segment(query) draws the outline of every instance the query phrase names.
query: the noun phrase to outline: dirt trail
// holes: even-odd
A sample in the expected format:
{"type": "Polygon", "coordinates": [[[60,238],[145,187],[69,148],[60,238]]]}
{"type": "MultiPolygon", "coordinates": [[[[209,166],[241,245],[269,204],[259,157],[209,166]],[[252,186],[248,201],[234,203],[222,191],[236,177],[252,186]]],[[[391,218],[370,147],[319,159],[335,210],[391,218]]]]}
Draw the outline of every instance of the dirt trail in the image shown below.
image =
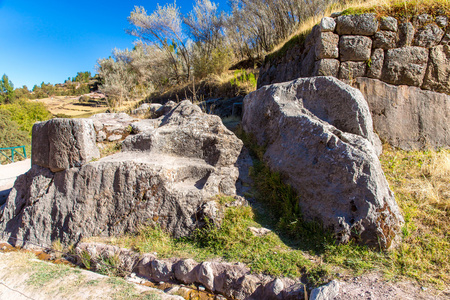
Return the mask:
{"type": "Polygon", "coordinates": [[[159,290],[140,285],[129,283],[122,279],[102,275],[92,272],[63,265],[57,265],[37,260],[33,254],[20,252],[11,252],[7,253],[0,253],[0,300],[15,299],[19,300],[24,299],[31,299],[35,300],[42,299],[130,299],[150,299],[173,300],[183,300],[183,297],[168,295],[159,290]]]}
{"type": "Polygon", "coordinates": [[[27,172],[31,167],[31,162],[30,158],[25,160],[5,165],[0,165],[0,206],[5,202],[7,197],[8,197],[9,193],[13,186],[15,181],[18,176],[27,172]]]}

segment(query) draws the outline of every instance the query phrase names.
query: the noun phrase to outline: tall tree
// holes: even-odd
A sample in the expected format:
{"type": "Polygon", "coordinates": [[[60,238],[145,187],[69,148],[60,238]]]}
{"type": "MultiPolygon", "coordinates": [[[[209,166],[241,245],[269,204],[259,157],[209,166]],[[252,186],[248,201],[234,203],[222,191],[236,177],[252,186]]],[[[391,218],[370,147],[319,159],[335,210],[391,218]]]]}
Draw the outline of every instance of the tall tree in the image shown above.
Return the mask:
{"type": "Polygon", "coordinates": [[[0,82],[0,104],[13,102],[15,98],[14,95],[14,87],[12,83],[6,74],[4,74],[0,82]]]}

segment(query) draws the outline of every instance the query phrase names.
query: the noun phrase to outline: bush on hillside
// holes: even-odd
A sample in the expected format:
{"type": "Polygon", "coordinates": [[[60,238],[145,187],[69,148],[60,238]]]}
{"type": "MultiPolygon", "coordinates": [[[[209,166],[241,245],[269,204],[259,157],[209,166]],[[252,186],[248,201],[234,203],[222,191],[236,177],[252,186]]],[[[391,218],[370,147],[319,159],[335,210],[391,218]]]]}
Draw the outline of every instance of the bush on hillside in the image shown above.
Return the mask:
{"type": "MultiPolygon", "coordinates": [[[[32,127],[35,122],[47,120],[51,118],[51,114],[42,103],[25,100],[20,100],[10,104],[0,105],[0,113],[2,113],[4,119],[7,119],[17,124],[19,130],[27,133],[31,138],[31,133],[32,127]]],[[[14,127],[16,125],[11,125],[10,121],[8,124],[14,127]]]]}
{"type": "MultiPolygon", "coordinates": [[[[0,148],[4,148],[11,147],[26,145],[30,144],[30,138],[28,132],[21,130],[19,126],[16,122],[11,119],[11,113],[7,111],[0,110],[0,148]]],[[[2,157],[0,161],[3,161],[3,157],[2,157]]]]}

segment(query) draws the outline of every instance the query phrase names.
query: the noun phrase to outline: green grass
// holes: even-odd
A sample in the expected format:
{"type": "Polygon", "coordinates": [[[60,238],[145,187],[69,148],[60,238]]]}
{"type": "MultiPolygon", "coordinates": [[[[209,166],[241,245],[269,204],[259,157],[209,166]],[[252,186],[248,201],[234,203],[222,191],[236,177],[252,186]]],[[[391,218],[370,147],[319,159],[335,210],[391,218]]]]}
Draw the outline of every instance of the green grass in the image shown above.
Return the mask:
{"type": "MultiPolygon", "coordinates": [[[[372,271],[381,272],[386,279],[397,280],[404,279],[415,280],[422,285],[443,288],[450,283],[450,263],[447,256],[450,251],[450,226],[448,221],[450,216],[450,193],[448,184],[450,180],[450,151],[415,151],[411,152],[396,150],[386,147],[380,159],[387,178],[405,218],[405,224],[402,231],[403,241],[398,248],[383,252],[352,243],[337,246],[330,234],[323,230],[319,224],[303,222],[295,201],[300,197],[282,183],[280,174],[273,173],[257,159],[264,153],[264,147],[253,147],[251,151],[257,160],[252,175],[257,182],[253,196],[260,202],[250,207],[235,207],[227,208],[221,228],[211,226],[203,230],[197,230],[191,237],[175,239],[158,227],[143,227],[138,234],[112,239],[106,242],[136,249],[140,252],[157,252],[159,257],[166,258],[173,257],[192,258],[198,261],[217,258],[232,262],[242,262],[248,265],[253,272],[276,276],[301,277],[306,278],[312,287],[328,281],[337,273],[353,275],[359,275],[372,271]],[[254,236],[248,229],[249,226],[260,227],[261,225],[273,229],[271,233],[261,237],[254,236]]],[[[219,197],[216,201],[222,204],[232,200],[226,197],[219,197]]],[[[249,143],[251,138],[243,136],[244,142],[249,143]]]]}
{"type": "Polygon", "coordinates": [[[45,285],[54,280],[71,274],[81,274],[80,270],[72,268],[70,266],[59,264],[52,264],[39,261],[33,261],[32,266],[33,272],[29,278],[26,282],[26,284],[38,287],[45,285]]]}

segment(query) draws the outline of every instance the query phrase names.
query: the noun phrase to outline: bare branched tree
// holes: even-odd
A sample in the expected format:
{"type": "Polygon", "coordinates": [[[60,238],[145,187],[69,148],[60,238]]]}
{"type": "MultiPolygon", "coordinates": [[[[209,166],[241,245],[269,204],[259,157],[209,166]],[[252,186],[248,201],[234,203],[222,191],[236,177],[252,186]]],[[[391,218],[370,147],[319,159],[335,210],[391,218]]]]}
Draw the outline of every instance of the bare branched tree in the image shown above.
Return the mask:
{"type": "Polygon", "coordinates": [[[178,8],[175,4],[168,4],[163,7],[157,5],[157,9],[149,16],[144,8],[136,6],[128,18],[129,22],[134,28],[126,32],[141,39],[150,45],[156,46],[168,56],[175,77],[177,82],[181,82],[183,76],[190,79],[190,61],[189,52],[186,46],[185,39],[182,28],[182,19],[178,8]]]}

